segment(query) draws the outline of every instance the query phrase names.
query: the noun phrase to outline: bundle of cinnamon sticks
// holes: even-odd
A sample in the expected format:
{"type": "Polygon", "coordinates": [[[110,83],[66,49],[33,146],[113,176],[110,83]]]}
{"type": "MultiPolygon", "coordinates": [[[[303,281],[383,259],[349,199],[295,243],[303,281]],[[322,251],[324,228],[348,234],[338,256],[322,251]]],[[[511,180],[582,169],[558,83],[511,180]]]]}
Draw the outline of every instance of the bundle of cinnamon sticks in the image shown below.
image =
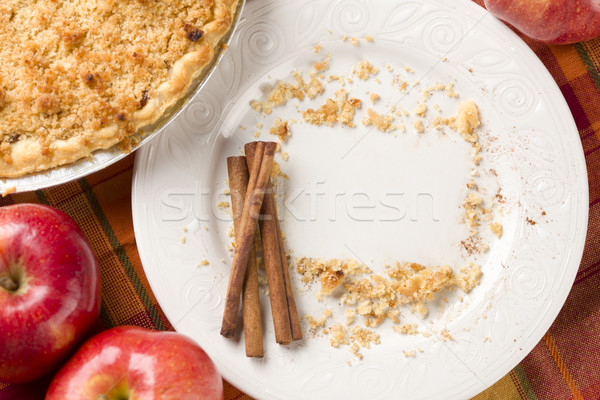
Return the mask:
{"type": "Polygon", "coordinates": [[[270,177],[277,145],[275,142],[253,142],[245,145],[245,156],[229,157],[227,162],[233,214],[236,246],[229,281],[221,331],[221,335],[232,338],[235,334],[239,308],[242,301],[245,344],[247,357],[262,357],[264,354],[255,241],[256,229],[259,225],[275,334],[277,343],[286,344],[302,338],[302,334],[290,279],[288,265],[270,177]]]}

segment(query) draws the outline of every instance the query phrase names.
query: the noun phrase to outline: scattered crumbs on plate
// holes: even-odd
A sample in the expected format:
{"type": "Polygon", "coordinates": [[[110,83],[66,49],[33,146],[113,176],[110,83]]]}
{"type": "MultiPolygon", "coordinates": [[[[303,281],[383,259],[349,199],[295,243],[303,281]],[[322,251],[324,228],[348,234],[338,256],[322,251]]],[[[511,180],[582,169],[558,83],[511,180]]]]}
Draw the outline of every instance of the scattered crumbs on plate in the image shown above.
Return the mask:
{"type": "MultiPolygon", "coordinates": [[[[365,80],[369,79],[372,75],[376,75],[380,69],[374,66],[367,60],[363,59],[356,65],[352,67],[352,73],[361,80],[365,80]]],[[[352,83],[352,81],[348,79],[348,83],[352,83]]]]}
{"type": "Polygon", "coordinates": [[[392,131],[397,128],[392,124],[394,121],[394,117],[391,115],[386,115],[378,114],[373,108],[367,108],[367,117],[364,118],[362,122],[364,126],[372,126],[376,127],[379,131],[386,132],[392,131]]]}
{"type": "Polygon", "coordinates": [[[342,42],[343,41],[346,41],[348,37],[345,35],[341,37],[342,42]]]}
{"type": "Polygon", "coordinates": [[[397,332],[403,334],[412,335],[416,335],[419,333],[417,328],[417,324],[413,324],[407,323],[406,324],[393,326],[392,329],[397,332]]]}
{"type": "Polygon", "coordinates": [[[330,309],[326,309],[323,314],[319,319],[315,319],[315,318],[308,314],[304,316],[310,326],[310,331],[314,333],[325,327],[326,322],[329,317],[331,317],[332,313],[330,309]]]}
{"type": "Polygon", "coordinates": [[[244,125],[240,125],[239,128],[241,130],[246,130],[246,127],[244,125]]]}
{"type": "Polygon", "coordinates": [[[450,340],[448,341],[454,341],[454,339],[451,334],[450,334],[446,328],[445,328],[440,332],[441,338],[442,336],[442,341],[450,340]]]}
{"type": "Polygon", "coordinates": [[[204,230],[207,231],[209,230],[208,226],[204,226],[204,230]]]}
{"type": "Polygon", "coordinates": [[[228,187],[224,188],[223,192],[225,195],[229,195],[231,194],[230,189],[231,188],[228,187]]]}
{"type": "Polygon", "coordinates": [[[352,36],[351,41],[352,46],[357,47],[359,44],[359,42],[357,38],[352,36]]]}
{"type": "Polygon", "coordinates": [[[288,121],[284,120],[283,120],[279,117],[277,117],[274,122],[273,128],[272,126],[269,131],[270,134],[278,136],[279,140],[284,143],[290,134],[288,123],[288,121]]]}
{"type": "Polygon", "coordinates": [[[415,129],[417,133],[424,133],[424,127],[422,119],[419,118],[414,121],[413,126],[415,129]]]}
{"type": "Polygon", "coordinates": [[[372,35],[367,35],[365,38],[366,41],[369,42],[373,42],[373,38],[372,35]]]}
{"type": "Polygon", "coordinates": [[[230,203],[227,201],[220,201],[217,203],[217,207],[222,209],[231,207],[230,206],[230,203]]]}
{"type": "Polygon", "coordinates": [[[493,222],[489,224],[490,230],[499,238],[501,238],[503,234],[503,225],[497,222],[493,222]]]}
{"type": "Polygon", "coordinates": [[[183,235],[182,235],[179,240],[182,244],[185,244],[186,242],[186,237],[183,235]]]}
{"type": "Polygon", "coordinates": [[[282,152],[281,155],[282,160],[284,161],[288,161],[289,157],[289,154],[286,152],[282,152]]]}
{"type": "Polygon", "coordinates": [[[196,267],[208,266],[210,264],[208,260],[207,259],[203,259],[201,260],[197,263],[196,267]]]}
{"type": "Polygon", "coordinates": [[[404,351],[403,349],[403,354],[405,358],[415,357],[416,353],[416,350],[404,351]]]}
{"type": "Polygon", "coordinates": [[[267,286],[268,284],[267,280],[263,275],[259,274],[258,277],[258,281],[261,286],[267,286]]]}
{"type": "Polygon", "coordinates": [[[333,347],[338,347],[341,345],[345,345],[349,344],[347,336],[347,332],[345,327],[340,324],[335,324],[330,326],[328,330],[329,335],[330,339],[330,345],[333,347]]]}
{"type": "Polygon", "coordinates": [[[185,226],[182,227],[183,232],[188,232],[188,228],[185,226]]]}
{"type": "Polygon", "coordinates": [[[413,111],[414,114],[420,117],[424,117],[426,113],[427,109],[427,105],[424,103],[420,103],[413,111]]]}

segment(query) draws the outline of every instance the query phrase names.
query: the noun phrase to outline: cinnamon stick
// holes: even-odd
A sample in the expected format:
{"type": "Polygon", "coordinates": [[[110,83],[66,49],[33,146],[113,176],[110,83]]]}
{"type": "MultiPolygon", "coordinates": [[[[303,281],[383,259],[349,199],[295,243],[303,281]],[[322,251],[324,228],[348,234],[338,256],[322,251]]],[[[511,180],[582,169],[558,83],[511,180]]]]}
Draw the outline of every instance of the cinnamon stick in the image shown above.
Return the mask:
{"type": "MultiPolygon", "coordinates": [[[[245,275],[242,294],[242,309],[244,332],[245,348],[247,357],[264,357],[263,336],[259,292],[258,275],[255,251],[255,247],[251,246],[250,252],[245,275]]],[[[232,204],[234,231],[237,235],[240,229],[241,217],[243,210],[243,205],[247,190],[249,174],[246,157],[241,156],[227,158],[227,165],[232,204]]]]}
{"type": "MultiPolygon", "coordinates": [[[[278,216],[275,202],[273,200],[273,213],[276,225],[279,242],[280,253],[285,285],[286,285],[286,293],[292,333],[292,340],[296,341],[302,339],[302,331],[300,326],[300,322],[295,301],[289,274],[289,268],[283,240],[283,236],[281,232],[280,222],[278,216]]],[[[270,192],[273,193],[272,187],[270,192]]],[[[274,197],[272,193],[271,197],[274,197]]]]}
{"type": "Polygon", "coordinates": [[[251,164],[249,180],[242,213],[240,220],[240,229],[236,237],[236,245],[225,302],[225,306],[221,330],[221,335],[228,337],[233,337],[235,333],[245,272],[256,230],[256,224],[262,204],[265,190],[270,177],[276,146],[275,142],[260,142],[257,146],[255,156],[251,164]]]}
{"type": "MultiPolygon", "coordinates": [[[[263,249],[274,327],[277,342],[281,344],[289,343],[294,340],[302,339],[300,324],[289,275],[289,270],[286,255],[271,182],[269,181],[263,201],[259,223],[262,240],[263,249]]],[[[245,145],[246,157],[249,165],[253,164],[254,157],[258,146],[256,142],[245,145]]]]}

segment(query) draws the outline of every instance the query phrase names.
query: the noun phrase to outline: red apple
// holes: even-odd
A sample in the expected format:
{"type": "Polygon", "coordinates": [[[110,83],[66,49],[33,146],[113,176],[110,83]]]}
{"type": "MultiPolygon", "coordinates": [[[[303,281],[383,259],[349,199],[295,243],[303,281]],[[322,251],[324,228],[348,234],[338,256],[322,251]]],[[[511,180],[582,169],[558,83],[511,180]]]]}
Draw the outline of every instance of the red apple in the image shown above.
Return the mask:
{"type": "Polygon", "coordinates": [[[484,0],[486,8],[496,17],[511,24],[518,30],[531,38],[548,43],[557,44],[564,44],[580,42],[600,36],[600,0],[484,0]]]}
{"type": "Polygon", "coordinates": [[[86,239],[75,222],[63,212],[47,206],[32,204],[18,204],[0,208],[0,381],[15,383],[31,381],[57,368],[72,352],[98,318],[100,302],[100,278],[97,260],[86,239]]]}
{"type": "Polygon", "coordinates": [[[146,399],[175,400],[202,400],[223,399],[223,385],[221,376],[207,354],[195,342],[183,335],[173,332],[160,332],[132,326],[121,326],[104,331],[88,340],[62,368],[54,378],[46,395],[46,400],[87,400],[91,399],[114,400],[142,400],[146,399]]]}

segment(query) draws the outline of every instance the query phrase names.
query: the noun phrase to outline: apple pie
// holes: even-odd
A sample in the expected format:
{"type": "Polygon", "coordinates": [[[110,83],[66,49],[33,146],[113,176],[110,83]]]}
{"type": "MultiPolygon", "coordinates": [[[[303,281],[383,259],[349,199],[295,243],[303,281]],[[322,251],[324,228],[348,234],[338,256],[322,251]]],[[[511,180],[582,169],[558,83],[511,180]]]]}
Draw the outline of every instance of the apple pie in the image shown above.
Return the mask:
{"type": "Polygon", "coordinates": [[[88,156],[95,150],[109,148],[119,143],[125,151],[138,142],[140,129],[155,122],[172,105],[184,96],[193,81],[212,60],[221,47],[221,40],[231,27],[238,0],[6,0],[0,3],[0,138],[0,178],[15,177],[69,163],[88,156]]]}

